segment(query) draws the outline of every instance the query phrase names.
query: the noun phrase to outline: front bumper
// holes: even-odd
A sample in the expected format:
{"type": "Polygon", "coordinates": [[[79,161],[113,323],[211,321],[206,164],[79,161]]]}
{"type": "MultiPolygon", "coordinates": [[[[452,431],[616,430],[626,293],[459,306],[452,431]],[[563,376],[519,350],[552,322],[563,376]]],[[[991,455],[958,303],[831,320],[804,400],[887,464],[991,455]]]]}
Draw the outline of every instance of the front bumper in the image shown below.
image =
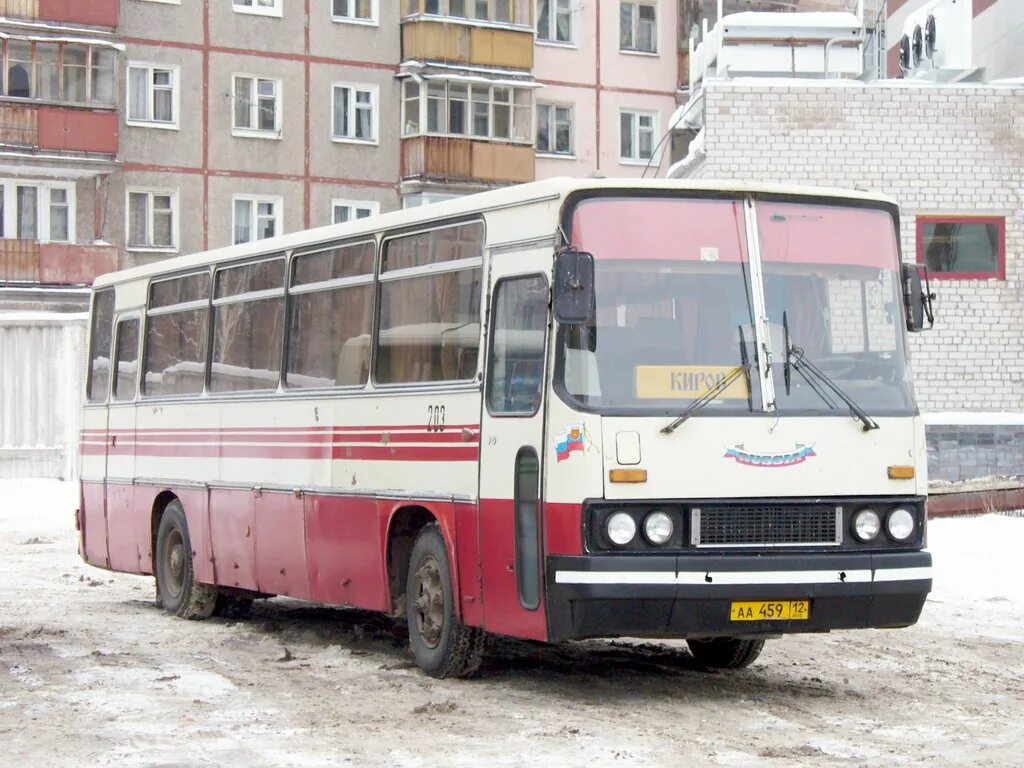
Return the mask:
{"type": "Polygon", "coordinates": [[[547,608],[550,640],[624,636],[675,637],[754,636],[860,628],[903,627],[916,623],[931,587],[931,554],[925,551],[910,552],[754,555],[636,555],[549,556],[547,560],[547,608]],[[809,618],[798,621],[731,622],[730,607],[733,600],[781,600],[810,599],[809,618]]]}

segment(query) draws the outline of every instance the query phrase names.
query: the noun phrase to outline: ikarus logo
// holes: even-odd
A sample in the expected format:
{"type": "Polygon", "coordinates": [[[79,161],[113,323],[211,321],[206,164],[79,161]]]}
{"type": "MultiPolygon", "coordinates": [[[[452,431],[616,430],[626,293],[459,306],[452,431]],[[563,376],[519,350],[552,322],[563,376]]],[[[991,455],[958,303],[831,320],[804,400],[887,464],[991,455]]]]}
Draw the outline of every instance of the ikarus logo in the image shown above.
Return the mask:
{"type": "Polygon", "coordinates": [[[738,463],[747,466],[776,468],[792,466],[803,463],[816,455],[813,449],[813,445],[800,443],[796,443],[792,450],[779,453],[760,452],[748,451],[743,443],[727,448],[723,458],[734,460],[738,463]]]}

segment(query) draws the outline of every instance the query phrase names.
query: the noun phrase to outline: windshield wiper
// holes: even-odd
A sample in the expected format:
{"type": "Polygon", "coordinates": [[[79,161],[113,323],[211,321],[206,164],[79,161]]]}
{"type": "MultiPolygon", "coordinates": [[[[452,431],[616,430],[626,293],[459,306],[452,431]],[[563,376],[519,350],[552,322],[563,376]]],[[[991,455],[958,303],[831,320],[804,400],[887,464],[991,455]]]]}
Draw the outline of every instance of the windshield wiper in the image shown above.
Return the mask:
{"type": "Polygon", "coordinates": [[[751,386],[750,377],[750,367],[742,326],[738,326],[739,336],[741,364],[728,375],[707,390],[690,404],[677,418],[660,430],[661,433],[669,434],[673,432],[696,412],[715,399],[719,394],[725,390],[742,375],[747,375],[748,404],[750,399],[751,386]]]}
{"type": "Polygon", "coordinates": [[[811,389],[833,410],[838,406],[828,393],[830,391],[847,405],[852,415],[862,422],[864,431],[879,429],[879,425],[847,394],[834,381],[807,359],[803,349],[792,344],[790,339],[787,316],[784,311],[783,320],[785,354],[784,377],[786,393],[790,394],[791,371],[795,370],[806,382],[811,389]]]}

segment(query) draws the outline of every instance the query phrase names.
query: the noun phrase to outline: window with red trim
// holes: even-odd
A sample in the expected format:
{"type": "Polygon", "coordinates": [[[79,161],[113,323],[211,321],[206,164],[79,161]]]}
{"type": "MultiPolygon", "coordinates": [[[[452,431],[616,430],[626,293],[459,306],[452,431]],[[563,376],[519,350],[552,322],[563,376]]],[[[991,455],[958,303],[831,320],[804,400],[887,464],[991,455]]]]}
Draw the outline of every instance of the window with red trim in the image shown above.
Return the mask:
{"type": "Polygon", "coordinates": [[[963,216],[922,216],[917,218],[917,261],[926,266],[934,277],[942,279],[1005,279],[1005,218],[999,217],[963,216]]]}

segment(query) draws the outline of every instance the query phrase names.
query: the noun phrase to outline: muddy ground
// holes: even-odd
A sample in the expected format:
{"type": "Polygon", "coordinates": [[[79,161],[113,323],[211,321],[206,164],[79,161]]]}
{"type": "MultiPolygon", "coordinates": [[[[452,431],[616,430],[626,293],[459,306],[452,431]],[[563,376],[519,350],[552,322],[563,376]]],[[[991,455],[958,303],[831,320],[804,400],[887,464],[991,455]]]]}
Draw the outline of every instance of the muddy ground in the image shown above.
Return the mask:
{"type": "MultiPolygon", "coordinates": [[[[0,493],[0,766],[77,766],[456,766],[524,765],[789,766],[1024,766],[1024,613],[1019,599],[963,579],[936,590],[919,625],[910,629],[785,638],[769,642],[756,665],[738,673],[710,673],[695,666],[683,643],[590,642],[556,647],[506,640],[495,641],[477,678],[466,681],[437,681],[424,676],[411,664],[399,624],[366,612],[318,607],[283,599],[259,602],[251,620],[190,622],[169,618],[154,606],[152,579],[112,574],[83,565],[76,554],[66,487],[5,483],[0,493]],[[55,499],[26,508],[25,498],[55,499]]],[[[963,565],[979,553],[963,552],[967,520],[944,520],[933,527],[932,550],[963,565]]],[[[1020,574],[1008,543],[1005,564],[983,550],[981,561],[990,572],[1020,574]]],[[[1024,519],[1015,519],[1009,537],[1024,544],[1024,519]]]]}

